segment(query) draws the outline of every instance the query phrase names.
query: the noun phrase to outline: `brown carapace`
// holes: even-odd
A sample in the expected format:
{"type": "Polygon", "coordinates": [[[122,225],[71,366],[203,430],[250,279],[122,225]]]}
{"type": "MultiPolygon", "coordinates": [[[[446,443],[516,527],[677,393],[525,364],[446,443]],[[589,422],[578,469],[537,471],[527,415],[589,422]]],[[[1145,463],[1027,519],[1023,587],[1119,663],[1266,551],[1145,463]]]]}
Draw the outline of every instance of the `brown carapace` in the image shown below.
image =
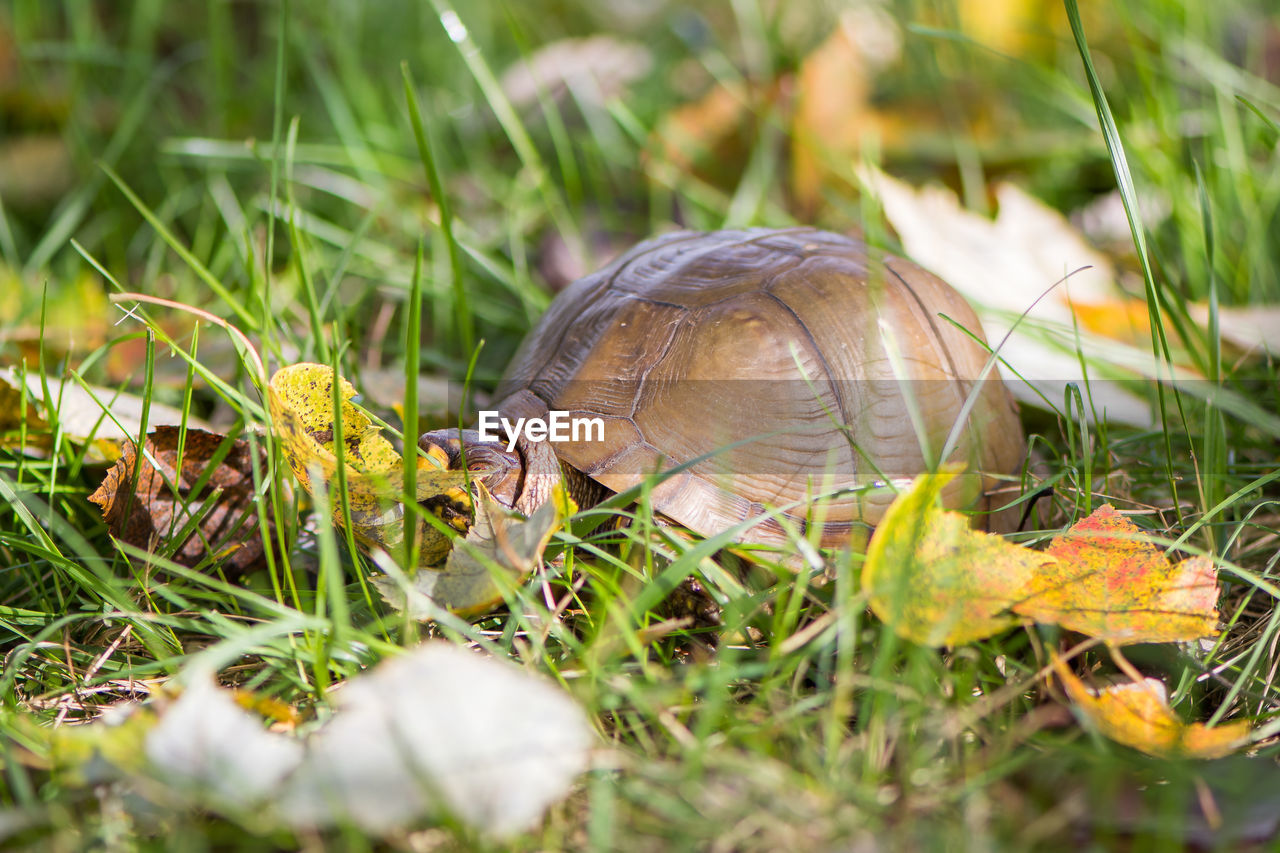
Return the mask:
{"type": "Polygon", "coordinates": [[[736,539],[749,542],[783,542],[788,531],[818,531],[821,545],[843,544],[856,524],[875,525],[899,488],[919,473],[949,462],[967,467],[943,497],[949,505],[989,514],[1016,496],[1016,489],[992,492],[1022,466],[1027,446],[1012,398],[1000,380],[977,319],[962,297],[942,280],[905,259],[873,251],[857,239],[808,228],[671,233],[642,243],[604,268],[563,290],[523,343],[497,390],[498,410],[505,418],[548,418],[553,411],[585,423],[578,440],[532,441],[521,434],[514,454],[480,442],[474,430],[427,434],[423,444],[467,445],[472,466],[494,470],[488,479],[498,497],[527,512],[545,500],[563,476],[574,492],[589,499],[630,488],[652,475],[677,470],[653,481],[650,498],[654,510],[706,536],[745,523],[736,539]]]}

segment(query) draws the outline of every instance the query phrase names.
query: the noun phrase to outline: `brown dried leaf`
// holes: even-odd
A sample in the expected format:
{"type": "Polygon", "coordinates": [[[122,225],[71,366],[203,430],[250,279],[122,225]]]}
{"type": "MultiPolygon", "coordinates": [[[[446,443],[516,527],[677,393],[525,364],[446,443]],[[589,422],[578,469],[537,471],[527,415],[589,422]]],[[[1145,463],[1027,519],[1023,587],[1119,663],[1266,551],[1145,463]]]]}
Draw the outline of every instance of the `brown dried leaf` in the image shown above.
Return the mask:
{"type": "MultiPolygon", "coordinates": [[[[263,563],[264,543],[256,511],[253,474],[249,442],[237,438],[218,462],[229,437],[196,429],[183,430],[164,425],[148,435],[141,458],[132,442],[125,443],[122,455],[89,500],[98,505],[116,538],[145,551],[170,554],[173,561],[192,568],[213,556],[238,575],[251,572],[263,563]],[[204,515],[196,528],[174,549],[171,542],[196,515],[204,515]]],[[[264,471],[266,459],[260,448],[259,463],[264,471]]]]}

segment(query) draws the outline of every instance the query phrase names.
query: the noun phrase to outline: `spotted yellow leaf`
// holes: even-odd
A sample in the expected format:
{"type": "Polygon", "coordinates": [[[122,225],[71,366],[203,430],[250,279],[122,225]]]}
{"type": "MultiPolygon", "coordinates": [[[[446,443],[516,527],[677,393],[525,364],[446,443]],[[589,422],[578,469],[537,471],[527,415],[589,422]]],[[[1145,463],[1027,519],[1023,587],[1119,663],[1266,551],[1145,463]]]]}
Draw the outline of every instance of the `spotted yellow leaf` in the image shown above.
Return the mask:
{"type": "Polygon", "coordinates": [[[1216,633],[1218,586],[1216,569],[1209,557],[1196,557],[1175,564],[1141,534],[1139,527],[1106,504],[1053,540],[1046,552],[1056,558],[1036,579],[1026,599],[1014,604],[1015,612],[1041,622],[1052,623],[1118,644],[1191,641],[1216,633]]]}
{"type": "MultiPolygon", "coordinates": [[[[340,417],[347,496],[353,532],[360,543],[394,552],[403,545],[404,524],[402,456],[370,420],[351,400],[356,392],[349,382],[339,376],[340,417]]],[[[322,488],[332,495],[336,490],[339,459],[334,443],[335,419],[332,370],[324,365],[302,363],[279,369],[269,382],[268,395],[273,428],[282,441],[285,456],[298,480],[310,493],[322,488]]],[[[466,472],[438,468],[431,459],[419,457],[415,491],[420,502],[455,493],[466,484],[466,472]]],[[[418,538],[422,565],[435,565],[447,557],[451,539],[433,525],[420,521],[418,538]]],[[[335,524],[343,525],[343,510],[336,500],[331,500],[335,524]]]]}
{"type": "Polygon", "coordinates": [[[975,641],[1019,624],[1022,620],[1010,611],[1011,604],[1024,596],[1038,567],[1054,558],[1011,544],[998,536],[971,529],[965,515],[941,509],[940,497],[943,489],[958,473],[953,469],[920,476],[909,490],[898,496],[877,527],[869,545],[863,571],[863,587],[868,593],[871,610],[903,637],[925,645],[951,645],[975,641]]]}

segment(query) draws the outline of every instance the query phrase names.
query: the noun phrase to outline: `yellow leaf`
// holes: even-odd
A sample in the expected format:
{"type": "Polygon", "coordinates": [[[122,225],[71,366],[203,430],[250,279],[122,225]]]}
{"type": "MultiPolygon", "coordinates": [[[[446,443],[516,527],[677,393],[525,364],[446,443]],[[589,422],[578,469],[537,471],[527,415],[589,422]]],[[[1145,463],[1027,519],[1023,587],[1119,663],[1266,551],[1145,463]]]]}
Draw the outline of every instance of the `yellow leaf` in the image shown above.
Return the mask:
{"type": "Polygon", "coordinates": [[[1150,314],[1145,300],[1118,296],[1107,301],[1092,303],[1072,303],[1072,310],[1082,326],[1092,332],[1114,340],[1121,340],[1138,346],[1150,341],[1150,314]]]}
{"type": "MultiPolygon", "coordinates": [[[[361,543],[394,552],[404,542],[403,469],[401,456],[366,415],[350,402],[356,390],[339,376],[344,461],[349,508],[354,533],[361,543]]],[[[268,396],[273,426],[283,445],[284,454],[300,483],[311,493],[320,488],[332,494],[337,486],[338,459],[334,445],[334,418],[331,369],[323,365],[303,363],[278,370],[269,383],[268,396]]],[[[466,472],[435,468],[427,459],[419,459],[416,484],[419,502],[455,492],[466,483],[466,472]]],[[[419,523],[422,565],[433,565],[443,560],[450,550],[450,538],[428,523],[419,523]]],[[[332,500],[334,524],[343,525],[342,507],[332,500]]]]}
{"type": "Polygon", "coordinates": [[[1043,14],[1036,14],[1045,4],[1036,0],[960,0],[957,8],[962,30],[976,41],[1000,53],[1015,56],[1026,56],[1033,45],[1040,47],[1050,40],[1041,35],[1043,27],[1043,14]]]}
{"type": "Polygon", "coordinates": [[[1154,756],[1179,756],[1204,759],[1219,758],[1233,752],[1243,744],[1250,730],[1250,724],[1245,720],[1210,728],[1200,723],[1184,724],[1168,705],[1165,687],[1158,679],[1151,679],[1112,686],[1093,692],[1059,659],[1055,658],[1054,667],[1069,697],[1080,711],[1108,738],[1154,756]]]}
{"type": "Polygon", "coordinates": [[[1054,558],[1009,543],[998,536],[973,530],[963,514],[943,511],[939,501],[943,489],[957,474],[953,469],[918,477],[909,491],[899,495],[877,527],[868,548],[862,582],[873,612],[903,637],[925,645],[957,644],[979,640],[1022,622],[1008,609],[1025,595],[1035,570],[1054,558]]]}
{"type": "Polygon", "coordinates": [[[1218,589],[1216,567],[1209,557],[1195,557],[1173,565],[1151,543],[1142,540],[1139,529],[1107,504],[1060,536],[1042,553],[1008,543],[1002,538],[970,529],[964,516],[942,511],[938,499],[954,470],[919,477],[910,490],[898,496],[875,531],[867,551],[862,583],[874,613],[903,637],[928,646],[976,641],[1018,623],[1020,617],[1095,636],[1116,644],[1191,641],[1216,632],[1218,589]]]}
{"type": "Polygon", "coordinates": [[[231,691],[231,697],[239,707],[259,715],[272,723],[275,731],[295,731],[302,721],[302,715],[296,707],[278,698],[267,695],[261,692],[244,688],[236,688],[231,691]]]}
{"type": "Polygon", "coordinates": [[[1037,621],[1053,623],[1118,644],[1188,641],[1216,633],[1218,588],[1216,569],[1209,557],[1197,557],[1172,565],[1152,543],[1142,540],[1140,529],[1107,503],[1052,542],[1046,552],[1058,559],[1036,578],[1027,599],[1014,605],[1014,611],[1037,621]]]}

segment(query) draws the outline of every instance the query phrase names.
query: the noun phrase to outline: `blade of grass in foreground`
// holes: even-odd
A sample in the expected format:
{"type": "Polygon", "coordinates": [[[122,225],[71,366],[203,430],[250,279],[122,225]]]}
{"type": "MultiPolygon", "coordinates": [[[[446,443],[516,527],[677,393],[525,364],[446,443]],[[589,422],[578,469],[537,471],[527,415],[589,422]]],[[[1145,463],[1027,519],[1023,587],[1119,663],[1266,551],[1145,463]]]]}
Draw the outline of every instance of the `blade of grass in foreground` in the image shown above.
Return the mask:
{"type": "MultiPolygon", "coordinates": [[[[422,162],[432,197],[440,211],[441,228],[447,245],[451,276],[455,324],[462,353],[469,354],[474,350],[475,336],[473,316],[468,307],[467,287],[464,279],[460,251],[453,229],[453,212],[437,166],[430,138],[421,118],[416,91],[407,61],[401,64],[405,96],[420,158],[422,162]]],[[[416,279],[420,274],[420,264],[415,269],[415,290],[417,290],[416,279]]]]}
{"type": "MultiPolygon", "coordinates": [[[[421,284],[423,260],[423,247],[420,240],[415,258],[415,267],[408,298],[405,322],[405,379],[403,403],[403,448],[404,560],[405,571],[411,575],[419,565],[420,546],[418,531],[420,506],[417,497],[418,446],[416,440],[419,430],[418,370],[420,358],[421,310],[421,284]]],[[[411,645],[418,637],[418,627],[407,606],[403,615],[402,629],[405,645],[411,645]]]]}
{"type": "MultiPolygon", "coordinates": [[[[1200,485],[1202,511],[1207,512],[1222,499],[1228,475],[1228,460],[1226,428],[1224,414],[1210,399],[1204,402],[1204,427],[1203,446],[1197,468],[1200,485]]],[[[1223,382],[1219,328],[1218,294],[1217,279],[1214,273],[1214,245],[1212,209],[1198,161],[1195,165],[1195,175],[1201,207],[1209,288],[1207,342],[1209,349],[1209,381],[1220,387],[1223,382]]],[[[1206,524],[1205,533],[1208,549],[1213,553],[1216,544],[1215,527],[1206,524]]]]}
{"type": "MultiPolygon", "coordinates": [[[[1157,362],[1172,366],[1172,359],[1163,323],[1165,316],[1172,316],[1165,303],[1162,290],[1157,286],[1140,217],[1137,191],[1114,117],[1093,64],[1076,0],[1064,0],[1066,12],[1083,66],[1113,169],[1128,224],[1143,276],[1152,340],[1152,350],[1157,362]]],[[[1173,467],[1173,448],[1169,428],[1164,385],[1157,381],[1156,388],[1164,434],[1166,478],[1173,492],[1177,496],[1177,476],[1173,467]]],[[[1179,395],[1175,388],[1173,394],[1182,422],[1187,423],[1179,395]]]]}
{"type": "Polygon", "coordinates": [[[1268,127],[1278,136],[1280,136],[1280,126],[1275,119],[1268,116],[1252,101],[1242,95],[1237,95],[1237,100],[1253,112],[1268,127]]]}
{"type": "Polygon", "coordinates": [[[266,329],[269,334],[274,331],[270,296],[276,220],[278,214],[279,176],[282,150],[281,145],[285,91],[285,58],[290,19],[290,0],[281,0],[279,5],[274,84],[272,124],[272,154],[270,168],[269,202],[267,215],[266,242],[259,303],[262,321],[255,327],[266,329]]]}

